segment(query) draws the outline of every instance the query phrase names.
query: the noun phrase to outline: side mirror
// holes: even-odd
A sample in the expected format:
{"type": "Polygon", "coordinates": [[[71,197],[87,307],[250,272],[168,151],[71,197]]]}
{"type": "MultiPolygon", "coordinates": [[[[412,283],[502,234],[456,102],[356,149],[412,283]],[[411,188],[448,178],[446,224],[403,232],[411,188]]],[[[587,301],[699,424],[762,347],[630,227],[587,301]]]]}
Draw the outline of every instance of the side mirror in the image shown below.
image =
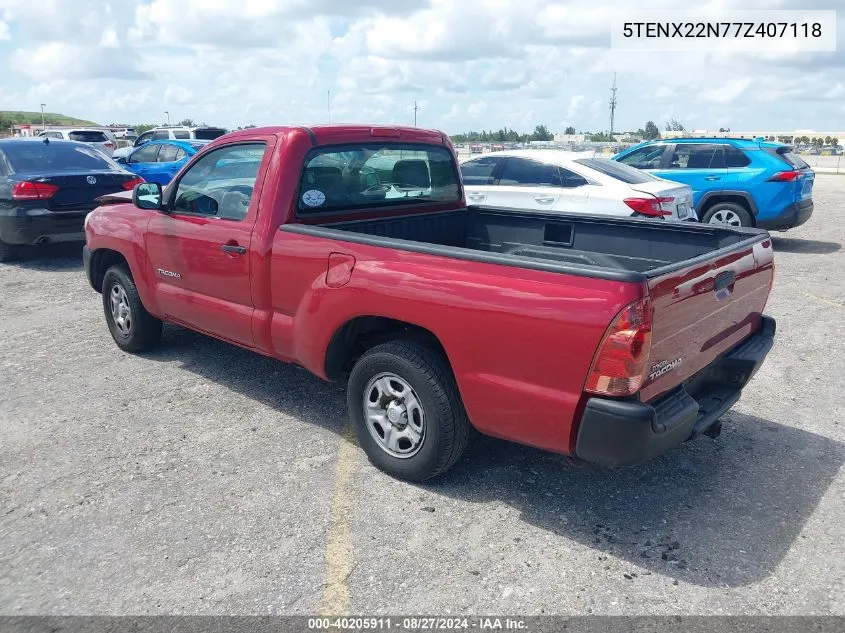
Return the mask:
{"type": "Polygon", "coordinates": [[[137,208],[152,210],[162,210],[162,188],[159,183],[151,182],[145,182],[135,186],[132,196],[133,203],[137,208]]]}
{"type": "Polygon", "coordinates": [[[119,157],[114,160],[119,164],[126,164],[127,162],[127,158],[123,156],[119,157]]]}

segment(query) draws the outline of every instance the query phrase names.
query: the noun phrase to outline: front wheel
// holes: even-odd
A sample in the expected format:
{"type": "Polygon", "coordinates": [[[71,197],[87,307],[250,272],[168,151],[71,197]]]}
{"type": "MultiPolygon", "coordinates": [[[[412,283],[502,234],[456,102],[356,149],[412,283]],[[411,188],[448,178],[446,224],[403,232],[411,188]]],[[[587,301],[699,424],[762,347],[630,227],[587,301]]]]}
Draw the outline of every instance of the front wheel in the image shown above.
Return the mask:
{"type": "Polygon", "coordinates": [[[703,223],[737,227],[748,227],[753,226],[753,221],[751,215],[746,209],[739,205],[734,203],[717,203],[707,210],[702,220],[703,223]]]}
{"type": "Polygon", "coordinates": [[[373,464],[391,476],[410,481],[423,481],[443,473],[455,464],[464,452],[470,436],[471,428],[450,368],[441,355],[422,345],[411,341],[397,341],[379,345],[369,350],[357,361],[350,375],[347,393],[348,409],[360,444],[373,464]]]}
{"type": "Polygon", "coordinates": [[[133,353],[146,351],[154,347],[160,339],[162,331],[162,322],[147,312],[142,303],[131,273],[125,265],[115,265],[108,269],[103,279],[102,294],[105,317],[112,336],[115,342],[122,350],[133,353]]]}

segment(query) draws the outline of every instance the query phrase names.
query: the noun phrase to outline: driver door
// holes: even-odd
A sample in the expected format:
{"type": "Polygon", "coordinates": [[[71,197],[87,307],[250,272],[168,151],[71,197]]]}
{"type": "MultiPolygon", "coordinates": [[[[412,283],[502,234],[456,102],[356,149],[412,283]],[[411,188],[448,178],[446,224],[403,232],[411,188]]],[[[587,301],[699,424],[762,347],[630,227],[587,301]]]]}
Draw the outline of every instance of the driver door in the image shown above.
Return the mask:
{"type": "Polygon", "coordinates": [[[201,156],[167,189],[166,212],[154,214],[147,227],[146,246],[158,303],[166,318],[244,346],[253,346],[252,317],[254,308],[251,294],[250,275],[252,259],[261,257],[251,251],[252,234],[259,212],[260,195],[266,164],[262,159],[269,146],[265,140],[256,140],[223,146],[201,156]]]}

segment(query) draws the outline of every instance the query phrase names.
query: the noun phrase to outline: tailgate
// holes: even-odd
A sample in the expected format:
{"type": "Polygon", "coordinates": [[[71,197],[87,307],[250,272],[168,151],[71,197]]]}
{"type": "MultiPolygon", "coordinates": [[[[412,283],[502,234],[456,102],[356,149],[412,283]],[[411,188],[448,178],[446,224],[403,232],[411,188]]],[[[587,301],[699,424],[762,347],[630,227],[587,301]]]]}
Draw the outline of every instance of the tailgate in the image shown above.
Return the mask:
{"type": "Polygon", "coordinates": [[[774,273],[772,245],[767,235],[762,235],[755,241],[746,240],[734,246],[714,252],[711,258],[649,279],[648,286],[653,308],[653,333],[648,375],[640,392],[642,400],[648,402],[677,386],[732,348],[759,328],[762,312],[766,304],[774,273]]]}

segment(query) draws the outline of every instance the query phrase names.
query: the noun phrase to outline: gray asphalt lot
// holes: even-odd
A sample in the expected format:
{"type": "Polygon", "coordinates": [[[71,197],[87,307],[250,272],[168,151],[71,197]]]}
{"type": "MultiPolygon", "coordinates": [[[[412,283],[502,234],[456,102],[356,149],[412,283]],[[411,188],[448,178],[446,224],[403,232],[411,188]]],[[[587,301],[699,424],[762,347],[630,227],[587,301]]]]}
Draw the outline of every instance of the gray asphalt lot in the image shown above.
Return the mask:
{"type": "Polygon", "coordinates": [[[455,470],[430,485],[413,485],[393,480],[371,467],[347,433],[343,385],[324,383],[304,372],[177,327],[167,326],[161,347],[146,356],[126,356],[111,342],[98,297],[85,282],[77,246],[41,251],[14,265],[0,265],[0,614],[306,614],[347,611],[355,613],[668,614],[845,614],[845,429],[843,400],[845,272],[845,177],[818,175],[815,214],[807,225],[775,236],[777,279],[767,311],[779,320],[776,348],[727,420],[719,440],[701,439],[628,471],[572,467],[561,457],[491,439],[478,439],[455,470]]]}

